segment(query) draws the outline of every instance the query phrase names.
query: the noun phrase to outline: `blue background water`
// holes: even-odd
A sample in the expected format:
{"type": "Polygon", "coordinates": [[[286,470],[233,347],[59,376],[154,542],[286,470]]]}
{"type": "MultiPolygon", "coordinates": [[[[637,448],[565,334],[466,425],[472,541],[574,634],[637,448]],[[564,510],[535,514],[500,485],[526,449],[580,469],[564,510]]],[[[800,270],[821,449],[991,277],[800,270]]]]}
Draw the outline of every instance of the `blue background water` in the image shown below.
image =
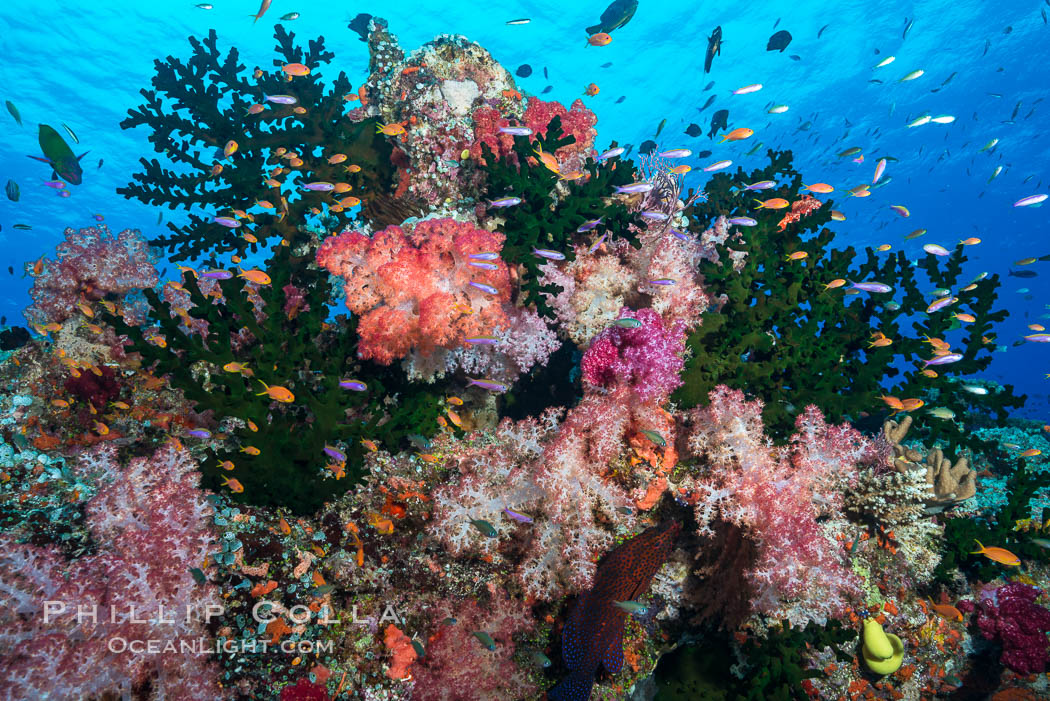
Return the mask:
{"type": "MultiPolygon", "coordinates": [[[[441,33],[458,33],[482,44],[512,72],[524,62],[534,68],[530,78],[516,78],[522,91],[538,95],[547,84],[554,88],[542,98],[569,104],[593,81],[601,93],[584,101],[597,113],[600,147],[612,140],[640,145],[667,118],[659,144],[713,150],[709,161],[726,157],[749,168],[763,165],[765,148],[748,158],[744,154],[758,142],[795,151],[795,164],[807,182],[830,182],[840,190],[833,198],[849,219],[835,226],[845,242],[863,245],[890,243],[918,258],[926,242],[952,247],[961,239],[977,235],[984,243],[968,249],[967,276],[990,270],[1005,275],[1000,302],[1012,313],[998,333],[1007,350],[997,354],[987,376],[1012,383],[1031,396],[1025,414],[1050,421],[1047,397],[1050,344],[1009,345],[1050,312],[1050,262],[1027,267],[1040,273],[1034,280],[1005,277],[1015,259],[1050,254],[1050,208],[1013,208],[1020,197],[1050,191],[1050,101],[1034,102],[1046,95],[1045,65],[1050,64],[1050,30],[1040,12],[1050,13],[1050,0],[942,0],[826,3],[820,2],[677,3],[642,0],[634,18],[604,47],[587,47],[584,28],[597,22],[607,2],[462,2],[340,3],[275,0],[262,21],[252,24],[259,0],[214,0],[214,10],[198,10],[192,2],[112,0],[89,2],[6,0],[0,8],[0,52],[5,66],[0,98],[16,103],[25,124],[20,128],[5,111],[0,114],[0,180],[14,179],[21,187],[21,201],[0,200],[0,314],[17,324],[28,301],[29,279],[20,277],[23,262],[52,252],[66,227],[91,226],[93,213],[103,213],[111,229],[140,228],[148,237],[160,233],[156,210],[116,195],[143,155],[154,156],[145,130],[122,131],[118,125],[153,75],[153,60],[168,56],[189,57],[188,37],[217,29],[222,50],[236,45],[246,66],[272,65],[272,27],[284,13],[300,11],[301,18],[285,23],[303,42],[322,34],[356,87],[366,78],[367,48],[346,25],[360,11],[382,16],[409,51],[441,33]],[[76,152],[87,151],[84,182],[65,200],[43,184],[51,175],[47,166],[24,157],[39,154],[36,125],[68,123],[81,139],[76,152]],[[719,146],[705,136],[714,110],[729,108],[731,126],[749,126],[757,132],[750,141],[719,146]],[[865,199],[841,197],[841,190],[871,181],[877,154],[900,158],[885,171],[894,180],[865,199]],[[708,76],[702,71],[707,35],[721,24],[725,45],[708,76]],[[776,19],[794,38],[785,52],[765,51],[776,19]],[[955,123],[907,128],[907,123],[924,112],[956,116],[955,123]],[[861,146],[869,156],[861,165],[834,155],[849,146],[861,146]],[[735,96],[730,91],[754,82],[765,85],[759,93],[735,96]],[[903,235],[920,226],[930,230],[923,238],[904,242],[903,235]],[[695,140],[682,133],[691,121],[705,129],[695,140]],[[912,217],[901,220],[889,205],[906,204],[912,217]],[[767,115],[769,104],[788,104],[787,114],[767,115]],[[915,68],[926,72],[913,82],[897,82],[915,68]],[[977,151],[994,137],[1001,141],[991,153],[977,151]],[[888,67],[872,68],[889,54],[897,57],[888,67]],[[712,94],[717,100],[701,114],[696,111],[712,94]],[[528,25],[508,26],[506,20],[532,18],[528,25]],[[13,230],[14,223],[32,224],[32,232],[13,230]],[[999,164],[1004,170],[992,183],[987,180],[999,164]],[[902,39],[906,17],[915,23],[902,39]],[[809,131],[796,131],[803,121],[812,121],[809,131]],[[931,93],[955,72],[952,82],[931,93]]],[[[692,174],[689,184],[702,185],[705,175],[692,174]]]]}

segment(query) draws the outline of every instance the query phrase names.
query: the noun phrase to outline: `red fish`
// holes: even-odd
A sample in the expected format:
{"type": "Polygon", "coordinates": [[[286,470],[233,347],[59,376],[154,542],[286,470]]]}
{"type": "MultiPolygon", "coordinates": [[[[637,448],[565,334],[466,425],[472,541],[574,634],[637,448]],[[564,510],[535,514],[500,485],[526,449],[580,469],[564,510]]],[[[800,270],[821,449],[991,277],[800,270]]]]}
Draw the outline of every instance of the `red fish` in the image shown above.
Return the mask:
{"type": "Polygon", "coordinates": [[[650,528],[608,553],[598,565],[592,588],[578,600],[562,632],[563,659],[570,674],[546,694],[550,701],[588,701],[599,666],[603,666],[610,674],[618,674],[624,662],[623,647],[624,624],[629,613],[613,604],[618,601],[636,601],[647,592],[653,577],[671,553],[674,540],[681,530],[680,523],[672,522],[650,528]]]}

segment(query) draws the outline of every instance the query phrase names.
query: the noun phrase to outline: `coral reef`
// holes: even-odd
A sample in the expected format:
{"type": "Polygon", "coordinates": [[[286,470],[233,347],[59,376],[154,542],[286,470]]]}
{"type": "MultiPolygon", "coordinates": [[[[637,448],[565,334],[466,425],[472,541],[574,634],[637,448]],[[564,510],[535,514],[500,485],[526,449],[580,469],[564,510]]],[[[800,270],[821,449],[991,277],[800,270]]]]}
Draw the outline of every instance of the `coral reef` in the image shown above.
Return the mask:
{"type": "Polygon", "coordinates": [[[977,493],[976,471],[970,468],[968,460],[965,456],[958,458],[954,465],[944,455],[940,448],[933,448],[924,454],[913,447],[906,447],[902,444],[912,424],[912,416],[906,416],[899,423],[891,420],[886,421],[883,425],[883,433],[892,445],[894,454],[893,465],[898,472],[903,474],[925,467],[926,481],[929,486],[928,505],[946,507],[973,497],[977,493]]]}

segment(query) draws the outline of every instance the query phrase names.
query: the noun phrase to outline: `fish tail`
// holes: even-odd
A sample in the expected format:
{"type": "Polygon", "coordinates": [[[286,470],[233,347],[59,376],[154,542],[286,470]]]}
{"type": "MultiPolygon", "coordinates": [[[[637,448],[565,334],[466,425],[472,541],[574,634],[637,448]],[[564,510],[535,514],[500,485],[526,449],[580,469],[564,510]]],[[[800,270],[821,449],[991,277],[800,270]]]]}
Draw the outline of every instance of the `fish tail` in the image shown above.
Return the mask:
{"type": "Polygon", "coordinates": [[[588,701],[594,682],[594,675],[581,670],[575,670],[570,672],[568,676],[547,692],[547,698],[551,701],[588,701]]]}
{"type": "Polygon", "coordinates": [[[755,199],[755,202],[759,204],[754,208],[759,209],[764,207],[764,203],[761,200],[755,199]]]}
{"type": "Polygon", "coordinates": [[[977,551],[972,552],[971,554],[981,554],[985,549],[985,547],[980,542],[980,541],[975,539],[975,541],[980,549],[977,551]]]}

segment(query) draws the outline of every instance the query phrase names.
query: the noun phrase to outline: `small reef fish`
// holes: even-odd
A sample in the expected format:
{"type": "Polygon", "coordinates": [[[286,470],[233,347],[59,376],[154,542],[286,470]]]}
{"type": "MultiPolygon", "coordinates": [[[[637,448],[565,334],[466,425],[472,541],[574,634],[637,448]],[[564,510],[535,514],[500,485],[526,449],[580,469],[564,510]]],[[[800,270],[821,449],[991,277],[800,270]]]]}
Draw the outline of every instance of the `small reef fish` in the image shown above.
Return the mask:
{"type": "Polygon", "coordinates": [[[258,381],[264,386],[264,391],[256,394],[255,396],[268,395],[272,400],[283,403],[289,403],[294,402],[294,394],[289,390],[282,386],[269,386],[261,380],[258,381]]]}
{"type": "Polygon", "coordinates": [[[476,631],[471,634],[487,649],[493,652],[496,648],[496,643],[489,633],[482,631],[476,631]]]}
{"type": "Polygon", "coordinates": [[[499,392],[503,392],[507,391],[508,387],[507,385],[488,379],[470,379],[467,386],[476,386],[490,391],[499,392]]]}
{"type": "Polygon", "coordinates": [[[490,206],[502,208],[503,207],[515,206],[521,203],[521,199],[516,197],[508,197],[489,201],[490,206]]]}
{"type": "Polygon", "coordinates": [[[732,91],[732,95],[741,95],[753,93],[761,90],[763,86],[762,84],[750,84],[743,87],[732,91]]]}
{"type": "Polygon", "coordinates": [[[937,244],[927,244],[923,246],[923,250],[928,253],[932,255],[944,257],[950,255],[949,251],[943,247],[937,244]]]}
{"type": "Polygon", "coordinates": [[[852,283],[851,288],[871,293],[886,293],[890,292],[894,289],[890,286],[880,282],[860,282],[858,283],[852,283]]]}
{"type": "Polygon", "coordinates": [[[732,165],[733,162],[730,160],[721,160],[708,165],[702,169],[706,172],[711,172],[727,168],[732,165]]]}
{"type": "Polygon", "coordinates": [[[765,180],[750,184],[745,187],[744,190],[749,191],[757,191],[769,189],[776,187],[777,183],[771,180],[765,180]]]}
{"type": "Polygon", "coordinates": [[[298,101],[296,97],[285,94],[269,95],[264,95],[264,100],[275,104],[290,105],[296,104],[298,101]]]}
{"type": "Polygon", "coordinates": [[[510,518],[523,523],[532,523],[533,519],[526,515],[508,508],[505,508],[501,511],[510,518]]]}
{"type": "Polygon", "coordinates": [[[924,362],[926,366],[932,365],[936,366],[955,363],[961,361],[964,355],[957,353],[948,353],[925,361],[924,362]]]}
{"type": "Polygon", "coordinates": [[[232,479],[227,476],[223,476],[223,480],[222,484],[229,487],[232,492],[236,494],[244,492],[244,486],[236,478],[232,478],[232,479]]]}
{"type": "Polygon", "coordinates": [[[757,204],[756,209],[771,209],[775,210],[787,208],[790,204],[785,198],[773,198],[765,201],[755,199],[757,204]]]}
{"type": "Polygon", "coordinates": [[[498,294],[498,289],[488,284],[472,281],[467,284],[488,294],[498,294]]]}
{"type": "Polygon", "coordinates": [[[733,225],[744,226],[752,227],[757,225],[757,220],[749,217],[735,217],[728,220],[728,223],[733,225]]]}
{"type": "Polygon", "coordinates": [[[691,156],[693,152],[689,149],[685,148],[677,148],[661,152],[657,154],[659,157],[671,159],[685,158],[691,156]]]}
{"type": "Polygon", "coordinates": [[[534,255],[550,260],[561,261],[566,259],[565,255],[557,251],[546,249],[541,249],[533,248],[532,251],[534,255]]]}
{"type": "Polygon", "coordinates": [[[639,615],[645,615],[648,609],[644,604],[636,601],[614,601],[613,605],[622,610],[630,614],[639,615]]]}
{"type": "Polygon", "coordinates": [[[590,36],[588,39],[588,44],[594,46],[605,46],[612,42],[612,38],[608,33],[600,32],[590,36]]]}
{"type": "Polygon", "coordinates": [[[342,379],[339,383],[340,388],[359,392],[366,391],[367,387],[365,383],[354,379],[342,379]]]}
{"type": "Polygon", "coordinates": [[[646,182],[642,182],[640,183],[635,183],[624,186],[617,186],[616,189],[617,194],[633,194],[649,192],[653,189],[652,183],[646,182]]]}
{"type": "Polygon", "coordinates": [[[281,69],[286,75],[297,77],[305,76],[310,74],[310,68],[301,63],[290,63],[282,66],[281,69]]]}
{"type": "Polygon", "coordinates": [[[929,599],[931,609],[945,619],[955,621],[963,621],[963,615],[961,611],[953,605],[947,604],[937,604],[931,599],[929,599]]]}
{"type": "Polygon", "coordinates": [[[599,155],[596,160],[602,161],[622,155],[625,151],[625,148],[621,147],[617,147],[606,151],[599,155]]]}
{"type": "Polygon", "coordinates": [[[1003,548],[997,547],[987,547],[980,543],[980,541],[975,541],[980,550],[974,551],[970,554],[980,554],[996,562],[1009,566],[1020,566],[1020,559],[1013,553],[1003,548]]]}
{"type": "Polygon", "coordinates": [[[728,141],[737,141],[746,139],[750,137],[754,134],[753,130],[748,128],[736,128],[725,134],[722,137],[721,143],[728,141]]]}
{"type": "Polygon", "coordinates": [[[803,185],[803,189],[809,190],[812,192],[820,194],[827,194],[833,192],[835,188],[827,183],[816,183],[812,185],[803,185]]]}
{"type": "Polygon", "coordinates": [[[479,519],[471,519],[469,522],[474,528],[487,537],[493,538],[497,537],[498,533],[491,523],[485,520],[479,519]]]}
{"type": "Polygon", "coordinates": [[[1014,203],[1013,207],[1025,207],[1039,204],[1047,200],[1048,196],[1047,194],[1037,194],[1029,196],[1023,198],[1014,203]]]}
{"type": "Polygon", "coordinates": [[[50,165],[52,169],[52,181],[60,178],[73,185],[82,184],[83,172],[79,161],[89,152],[77,156],[58,132],[48,125],[40,123],[39,128],[38,141],[44,157],[28,156],[33,159],[44,162],[50,165]]]}
{"type": "Polygon", "coordinates": [[[533,130],[526,126],[506,126],[500,128],[499,131],[514,136],[528,136],[532,134],[533,130]]]}

